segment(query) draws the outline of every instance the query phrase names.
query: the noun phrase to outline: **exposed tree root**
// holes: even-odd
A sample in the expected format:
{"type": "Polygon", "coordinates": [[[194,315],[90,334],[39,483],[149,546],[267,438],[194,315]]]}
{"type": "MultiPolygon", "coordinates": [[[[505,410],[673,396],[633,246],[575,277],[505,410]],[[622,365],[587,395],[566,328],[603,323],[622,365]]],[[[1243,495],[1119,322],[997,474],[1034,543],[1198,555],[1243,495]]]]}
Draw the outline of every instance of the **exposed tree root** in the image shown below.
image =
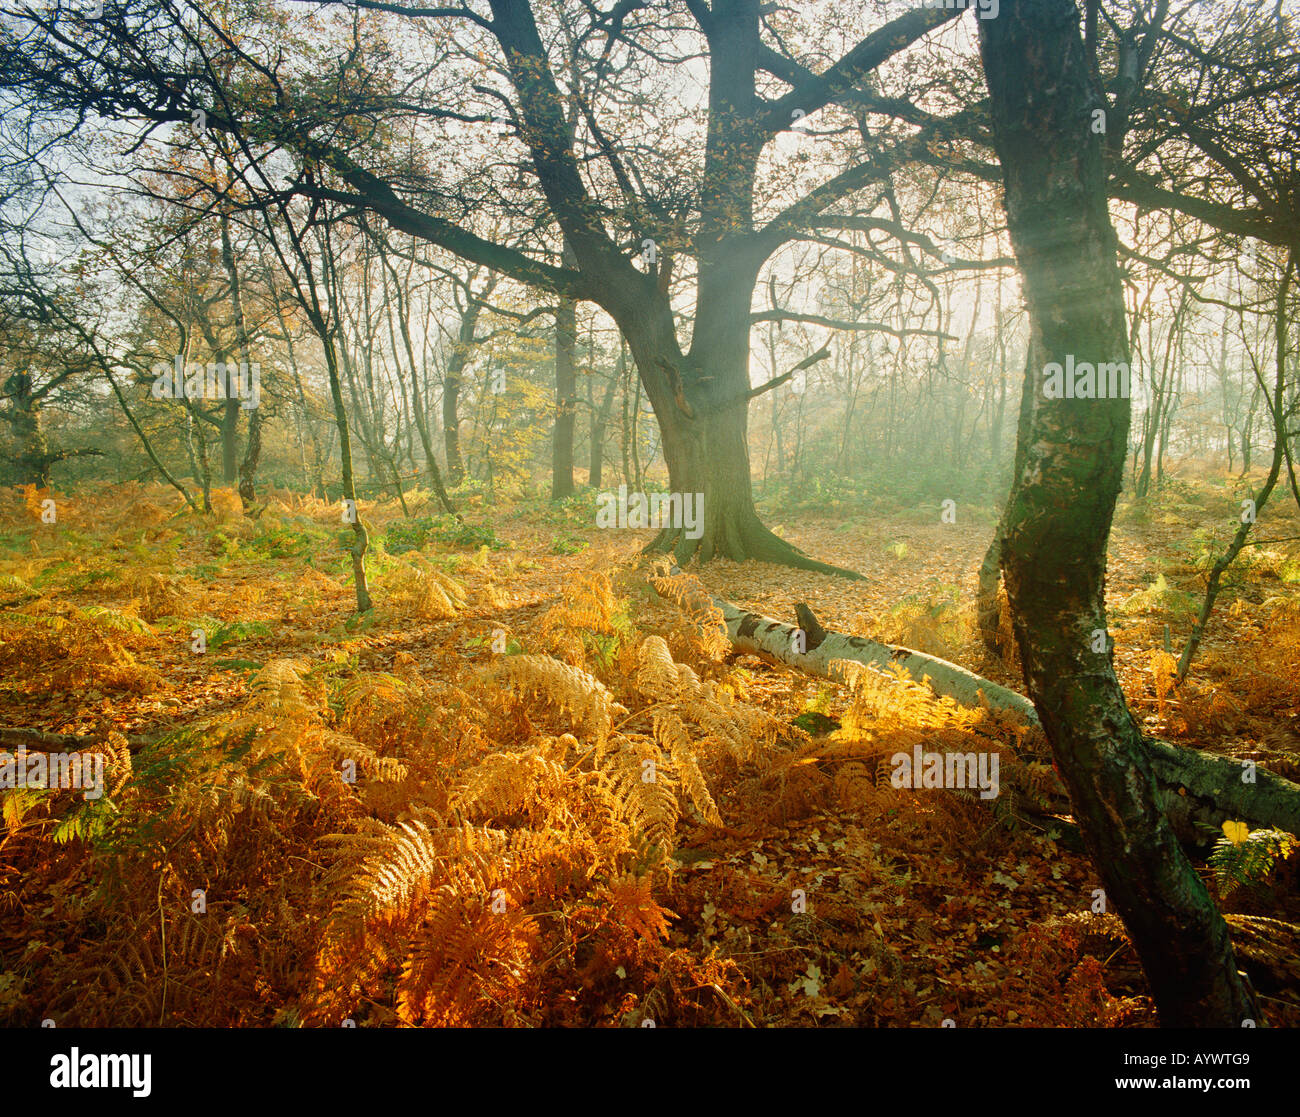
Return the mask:
{"type": "MultiPolygon", "coordinates": [[[[833,663],[846,660],[880,668],[901,667],[910,678],[929,687],[932,692],[972,708],[984,702],[993,709],[1012,712],[1034,727],[1040,722],[1030,699],[945,660],[909,649],[825,630],[805,604],[796,607],[800,625],[787,624],[763,615],[742,610],[728,601],[696,591],[701,600],[692,602],[689,593],[682,600],[699,607],[716,606],[724,616],[727,637],[735,651],[752,653],[813,675],[838,679],[833,663]]],[[[1260,767],[1254,768],[1230,758],[1145,737],[1154,774],[1164,797],[1164,810],[1182,841],[1205,842],[1205,833],[1196,833],[1195,823],[1217,828],[1230,819],[1300,834],[1300,786],[1260,767]]]]}
{"type": "Polygon", "coordinates": [[[665,528],[643,549],[646,555],[671,554],[678,566],[685,566],[695,558],[704,563],[718,557],[741,561],[759,561],[856,580],[864,580],[864,575],[852,570],[815,560],[765,527],[756,518],[750,523],[734,529],[728,525],[723,540],[715,541],[707,533],[699,539],[688,539],[683,528],[665,528]]]}
{"type": "MultiPolygon", "coordinates": [[[[1250,980],[1253,990],[1266,995],[1282,994],[1294,1001],[1296,991],[1300,989],[1300,926],[1272,918],[1224,912],[1238,965],[1250,980]]],[[[1121,921],[1113,915],[1083,915],[1084,951],[1101,959],[1110,959],[1127,951],[1131,959],[1132,944],[1121,921]]],[[[1107,966],[1111,973],[1131,973],[1134,982],[1142,981],[1140,968],[1135,962],[1107,966]]]]}
{"type": "Polygon", "coordinates": [[[1300,927],[1272,918],[1228,913],[1223,916],[1229,929],[1238,962],[1251,978],[1256,990],[1268,994],[1293,993],[1300,988],[1300,927]]]}

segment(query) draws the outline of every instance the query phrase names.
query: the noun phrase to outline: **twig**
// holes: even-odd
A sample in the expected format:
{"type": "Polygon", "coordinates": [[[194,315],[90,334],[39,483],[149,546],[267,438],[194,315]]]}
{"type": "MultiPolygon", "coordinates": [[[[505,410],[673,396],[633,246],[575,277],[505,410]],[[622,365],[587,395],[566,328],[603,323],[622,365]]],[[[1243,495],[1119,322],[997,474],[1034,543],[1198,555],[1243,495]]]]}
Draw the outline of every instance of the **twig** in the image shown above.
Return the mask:
{"type": "Polygon", "coordinates": [[[751,1018],[739,1008],[731,998],[715,983],[710,982],[696,987],[700,989],[707,988],[711,989],[716,992],[726,1005],[739,1015],[747,1027],[754,1028],[756,1027],[751,1018]]]}

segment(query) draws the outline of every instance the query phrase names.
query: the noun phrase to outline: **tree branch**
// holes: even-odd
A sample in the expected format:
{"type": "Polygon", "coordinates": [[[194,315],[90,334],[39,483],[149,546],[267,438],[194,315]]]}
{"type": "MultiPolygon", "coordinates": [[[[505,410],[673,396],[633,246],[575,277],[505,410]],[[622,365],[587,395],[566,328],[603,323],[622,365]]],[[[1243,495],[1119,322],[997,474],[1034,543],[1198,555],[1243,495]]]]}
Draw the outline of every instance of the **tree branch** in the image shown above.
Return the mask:
{"type": "MultiPolygon", "coordinates": [[[[791,128],[793,111],[798,109],[809,115],[835,100],[888,60],[936,28],[962,14],[962,9],[947,10],[917,8],[891,21],[870,34],[821,74],[800,81],[784,96],[768,104],[757,116],[756,123],[760,129],[772,134],[791,128]]],[[[770,52],[761,57],[765,68],[774,64],[770,52]]]]}
{"type": "Polygon", "coordinates": [[[750,390],[744,398],[751,400],[774,389],[789,380],[797,373],[829,357],[831,353],[829,346],[823,346],[820,350],[808,356],[784,374],[770,380],[764,384],[750,390]]]}

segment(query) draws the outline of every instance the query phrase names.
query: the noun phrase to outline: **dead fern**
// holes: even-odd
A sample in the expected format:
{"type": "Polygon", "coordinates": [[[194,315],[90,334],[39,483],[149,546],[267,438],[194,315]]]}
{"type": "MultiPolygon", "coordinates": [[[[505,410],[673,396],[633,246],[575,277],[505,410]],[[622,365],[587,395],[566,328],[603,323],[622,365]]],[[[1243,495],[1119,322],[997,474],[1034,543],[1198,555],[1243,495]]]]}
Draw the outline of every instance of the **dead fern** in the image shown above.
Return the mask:
{"type": "Polygon", "coordinates": [[[674,575],[661,571],[651,575],[650,584],[660,595],[673,602],[690,619],[687,634],[689,641],[706,660],[721,663],[731,648],[724,614],[714,601],[711,595],[695,575],[680,572],[674,575]]]}
{"type": "Polygon", "coordinates": [[[494,673],[505,685],[526,697],[540,698],[571,718],[573,723],[591,742],[598,756],[605,748],[616,716],[627,713],[626,709],[615,702],[609,690],[595,677],[580,669],[547,656],[520,655],[503,657],[494,673]]]}
{"type": "Polygon", "coordinates": [[[451,619],[466,605],[465,587],[441,571],[424,556],[413,553],[398,560],[398,566],[386,577],[384,585],[392,604],[408,609],[418,618],[430,620],[451,619]]]}

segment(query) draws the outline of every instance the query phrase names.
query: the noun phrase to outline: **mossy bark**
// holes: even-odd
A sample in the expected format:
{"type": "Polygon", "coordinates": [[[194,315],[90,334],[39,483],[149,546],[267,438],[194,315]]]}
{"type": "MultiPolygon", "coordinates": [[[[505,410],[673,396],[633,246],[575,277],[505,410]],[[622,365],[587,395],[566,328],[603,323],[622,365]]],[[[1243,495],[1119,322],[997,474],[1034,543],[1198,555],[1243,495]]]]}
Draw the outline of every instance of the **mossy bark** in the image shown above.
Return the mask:
{"type": "Polygon", "coordinates": [[[1036,361],[1028,373],[1032,399],[1023,465],[1006,515],[1002,562],[1025,679],[1107,897],[1125,921],[1165,1026],[1239,1026],[1260,1014],[1236,967],[1226,925],[1162,813],[1150,758],[1115,675],[1108,638],[1103,653],[1093,650],[1106,627],[1104,588],[1107,542],[1125,459],[1131,411],[1128,398],[1090,399],[1049,398],[1044,391],[1046,362],[1129,360],[1116,237],[1109,215],[1102,148],[1089,127],[1096,96],[1089,83],[1077,8],[1073,0],[1017,0],[1004,4],[999,18],[979,21],[981,52],[990,93],[996,147],[1003,167],[1009,231],[1023,277],[1036,361]]]}

